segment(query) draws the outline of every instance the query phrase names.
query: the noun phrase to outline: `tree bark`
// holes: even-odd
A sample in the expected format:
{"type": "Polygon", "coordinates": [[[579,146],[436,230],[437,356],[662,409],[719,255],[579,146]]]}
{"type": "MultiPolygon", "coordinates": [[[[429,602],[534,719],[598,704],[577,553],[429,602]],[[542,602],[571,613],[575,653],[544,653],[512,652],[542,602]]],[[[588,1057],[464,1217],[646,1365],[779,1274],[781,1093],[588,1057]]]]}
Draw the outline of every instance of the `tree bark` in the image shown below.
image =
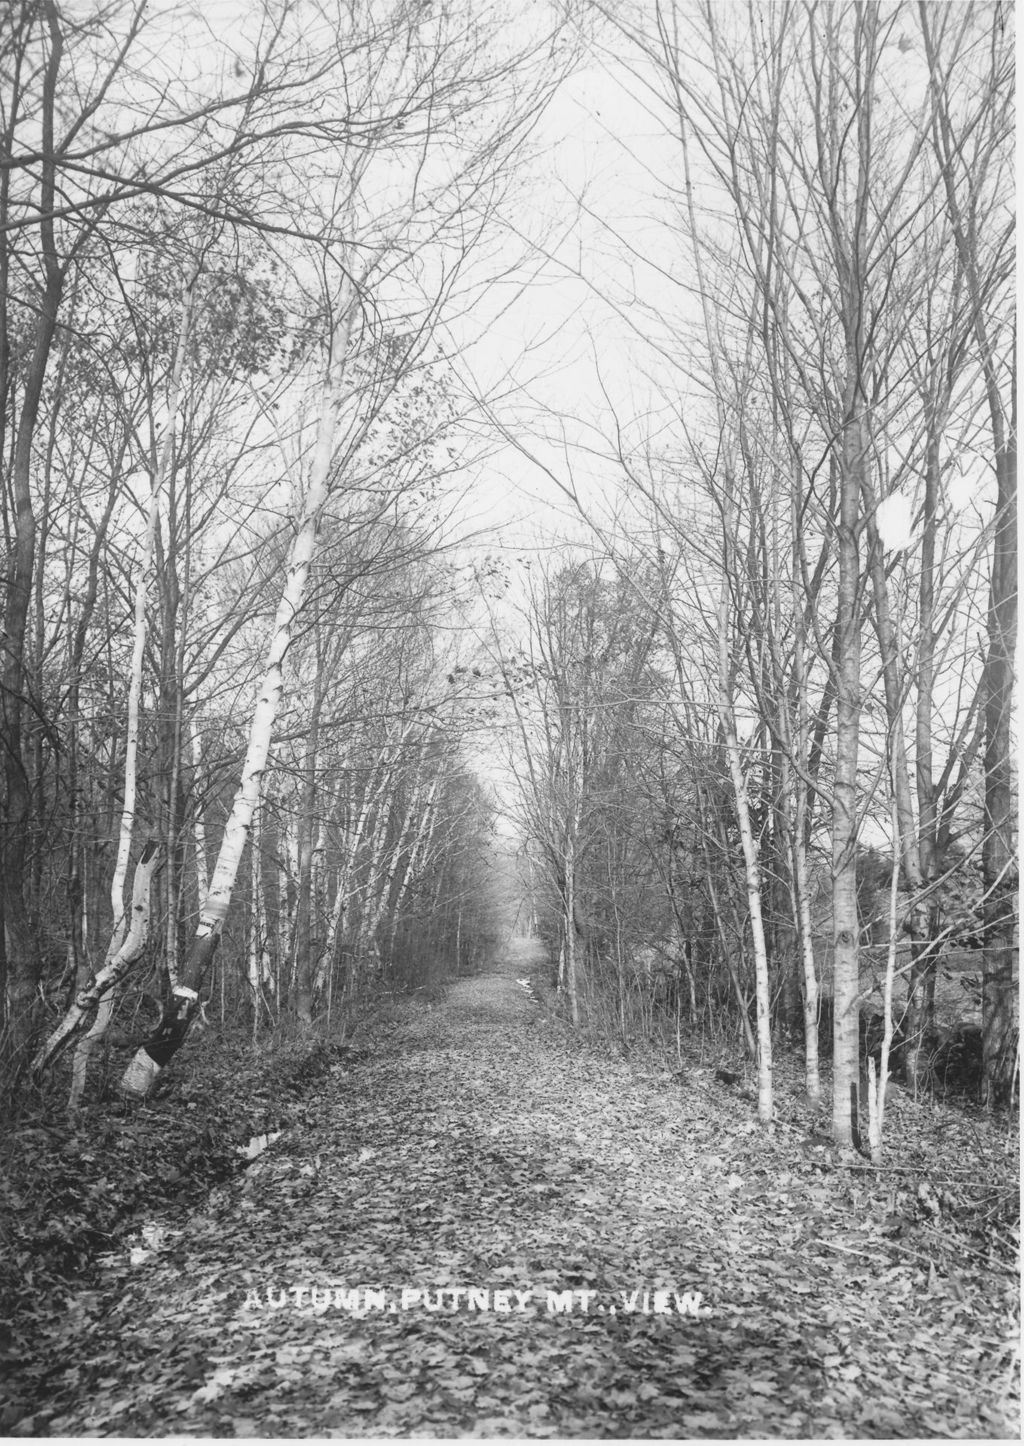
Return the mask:
{"type": "MultiPolygon", "coordinates": [[[[121,940],[115,932],[104,964],[84,990],[80,991],[62,1020],[40,1048],[32,1062],[32,1075],[38,1079],[81,1029],[94,1010],[99,1010],[97,1020],[112,999],[115,988],[141,957],[147,942],[150,918],[152,877],[160,861],[159,845],[151,840],[145,846],[135,870],[130,922],[127,932],[121,940]]],[[[85,1081],[85,1067],[76,1061],[75,1083],[78,1088],[72,1092],[71,1108],[77,1107],[85,1081]]]]}
{"type": "Polygon", "coordinates": [[[837,719],[832,841],[833,966],[833,1135],[837,1144],[846,1148],[859,1141],[859,922],[857,902],[857,853],[858,831],[857,781],[860,715],[860,572],[858,538],[861,469],[865,461],[856,393],[855,360],[851,358],[847,421],[843,441],[839,559],[837,719]]]}
{"type": "Polygon", "coordinates": [[[737,817],[744,863],[744,874],[754,959],[758,1088],[758,1117],[764,1123],[770,1123],[773,1112],[773,1073],[768,959],[762,908],[760,866],[751,821],[747,790],[736,734],[732,700],[728,693],[729,667],[726,614],[728,603],[727,582],[723,582],[719,622],[719,709],[737,817]]]}
{"type": "Polygon", "coordinates": [[[997,458],[998,492],[988,624],[988,651],[984,672],[985,702],[985,782],[983,864],[984,902],[984,949],[982,1009],[983,1102],[994,1109],[1011,1103],[1018,1041],[1015,929],[1016,925],[1017,877],[1012,741],[1011,732],[1017,616],[1016,441],[1008,441],[997,458]]]}

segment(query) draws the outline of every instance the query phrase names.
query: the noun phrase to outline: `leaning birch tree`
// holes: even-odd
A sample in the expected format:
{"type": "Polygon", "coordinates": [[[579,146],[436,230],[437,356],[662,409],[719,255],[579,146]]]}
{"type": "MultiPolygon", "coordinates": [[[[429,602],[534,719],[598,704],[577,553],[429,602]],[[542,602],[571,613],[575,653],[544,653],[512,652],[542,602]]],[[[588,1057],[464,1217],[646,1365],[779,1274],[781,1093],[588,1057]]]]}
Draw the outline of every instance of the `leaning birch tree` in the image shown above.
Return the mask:
{"type": "Polygon", "coordinates": [[[349,346],[358,298],[346,277],[336,304],[336,318],[329,342],[318,412],[316,441],[306,477],[300,489],[294,532],[285,567],[285,583],[277,610],[252,720],[242,773],[181,977],[173,984],[170,1001],[154,1034],[136,1051],[121,1080],[125,1093],[143,1098],[150,1093],[160,1072],[182,1045],[199,1007],[200,992],[221,936],[259,798],[275,722],[284,689],[284,665],[304,599],[320,522],[331,482],[335,437],[344,392],[349,346]]]}

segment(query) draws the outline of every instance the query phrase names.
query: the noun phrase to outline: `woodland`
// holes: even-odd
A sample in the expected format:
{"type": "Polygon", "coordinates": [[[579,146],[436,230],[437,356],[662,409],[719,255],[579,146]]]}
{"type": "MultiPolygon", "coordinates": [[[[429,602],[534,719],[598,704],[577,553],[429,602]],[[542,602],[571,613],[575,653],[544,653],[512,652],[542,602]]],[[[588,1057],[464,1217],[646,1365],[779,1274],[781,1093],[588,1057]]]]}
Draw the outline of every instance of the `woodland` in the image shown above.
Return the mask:
{"type": "Polygon", "coordinates": [[[492,0],[15,0],[0,13],[0,479],[3,633],[0,667],[0,1288],[1,1427],[14,1435],[1001,1436],[1015,1430],[1018,1207],[1017,613],[1014,14],[1001,0],[654,0],[492,0]],[[627,170],[630,193],[565,168],[568,98],[627,170]],[[266,1295],[309,1285],[411,1291],[392,1311],[266,1295]],[[563,295],[592,362],[586,396],[578,357],[561,385],[550,348],[563,295]],[[657,1294],[706,1303],[691,1320],[637,1308],[657,1294]],[[546,1291],[593,1291],[597,1306],[544,1315],[546,1291]],[[486,1308],[459,1295],[427,1315],[426,1293],[488,1291],[486,1308]],[[605,86],[628,100],[636,124],[609,120],[605,86]],[[523,1322],[492,1304],[504,1289],[524,1291],[523,1322]],[[518,487],[532,527],[500,517],[518,487]]]}

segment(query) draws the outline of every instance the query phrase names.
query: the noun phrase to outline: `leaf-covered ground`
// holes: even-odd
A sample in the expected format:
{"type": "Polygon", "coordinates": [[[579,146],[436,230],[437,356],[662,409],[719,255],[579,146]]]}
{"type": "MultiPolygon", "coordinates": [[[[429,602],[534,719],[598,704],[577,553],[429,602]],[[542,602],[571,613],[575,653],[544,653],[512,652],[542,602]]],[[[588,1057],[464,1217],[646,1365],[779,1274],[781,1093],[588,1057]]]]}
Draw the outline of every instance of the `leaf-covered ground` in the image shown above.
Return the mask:
{"type": "MultiPolygon", "coordinates": [[[[145,1436],[690,1437],[1004,1437],[1017,1434],[1015,1279],[993,1237],[957,1217],[972,1190],[985,1190],[968,1153],[945,1186],[910,1160],[898,1171],[849,1170],[794,1111],[766,1134],[749,1099],[698,1067],[675,1079],[664,1069],[583,1050],[516,982],[525,962],[511,953],[492,975],[453,984],[442,1004],[410,1003],[359,1041],[361,1060],[316,1086],[301,1126],[252,1143],[253,1161],[239,1180],[213,1191],[201,1212],[142,1224],[135,1240],[108,1258],[99,1285],[77,1290],[15,1382],[22,1434],[145,1436]]],[[[894,1094],[890,1129],[920,1141],[945,1118],[894,1094]]]]}

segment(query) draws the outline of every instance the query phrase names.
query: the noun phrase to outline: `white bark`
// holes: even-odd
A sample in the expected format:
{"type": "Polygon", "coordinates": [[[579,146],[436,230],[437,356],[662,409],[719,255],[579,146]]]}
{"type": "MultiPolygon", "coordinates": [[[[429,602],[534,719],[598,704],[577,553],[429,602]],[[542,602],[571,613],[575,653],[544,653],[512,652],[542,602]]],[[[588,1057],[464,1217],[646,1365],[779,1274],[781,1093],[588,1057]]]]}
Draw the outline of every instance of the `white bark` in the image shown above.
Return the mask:
{"type": "MultiPolygon", "coordinates": [[[[159,862],[159,848],[148,842],[135,869],[130,926],[116,949],[112,944],[104,964],[86,988],[80,992],[60,1023],[41,1047],[32,1063],[32,1074],[37,1075],[45,1068],[93,1011],[97,1009],[97,1024],[101,1015],[109,1022],[109,1003],[117,983],[141,956],[147,940],[151,909],[151,887],[153,874],[159,862]]],[[[70,1109],[76,1108],[85,1085],[85,1072],[76,1055],[70,1109]]],[[[98,1036],[95,1023],[87,1038],[98,1036]]]]}
{"type": "Polygon", "coordinates": [[[566,850],[565,861],[565,947],[564,951],[565,965],[565,986],[569,1003],[570,1019],[574,1029],[579,1026],[577,953],[576,944],[576,911],[577,907],[575,890],[576,860],[574,840],[566,850]]]}
{"type": "Polygon", "coordinates": [[[423,814],[420,819],[407,863],[402,875],[393,905],[389,931],[389,957],[393,954],[402,905],[409,885],[415,878],[422,858],[428,855],[436,824],[437,815],[436,802],[443,774],[439,771],[434,778],[423,814]]]}
{"type": "MultiPolygon", "coordinates": [[[[728,554],[732,508],[730,495],[725,495],[723,508],[725,564],[719,601],[718,630],[719,669],[718,692],[718,710],[724,737],[727,761],[732,785],[743,858],[752,947],[754,957],[759,1119],[765,1124],[771,1122],[773,1110],[772,1051],[768,960],[761,899],[761,870],[750,815],[747,787],[740,754],[731,689],[731,669],[728,631],[729,599],[728,554]]],[[[726,488],[731,488],[731,479],[726,480],[726,488]]]]}
{"type": "Polygon", "coordinates": [[[352,315],[352,305],[346,306],[332,336],[331,357],[321,402],[317,441],[295,534],[286,565],[286,580],[277,612],[262,683],[253,716],[243,770],[197,930],[200,936],[220,929],[226,917],[257,800],[284,685],[283,673],[284,661],[292,640],[295,620],[302,607],[320,519],[327,496],[352,315]]]}
{"type": "Polygon", "coordinates": [[[414,820],[417,816],[420,795],[422,790],[421,763],[417,768],[417,777],[402,825],[400,836],[391,854],[388,864],[375,887],[376,899],[369,926],[364,932],[364,943],[372,943],[389,905],[395,878],[403,855],[408,845],[414,820]]]}
{"type": "Polygon", "coordinates": [[[893,828],[893,861],[890,882],[889,915],[889,936],[886,971],[883,993],[883,1036],[878,1074],[876,1079],[873,1057],[868,1060],[868,1103],[870,1156],[873,1164],[881,1165],[883,1156],[883,1133],[886,1090],[889,1077],[889,1060],[893,1034],[892,1002],[895,976],[898,933],[898,897],[900,870],[899,815],[894,805],[892,818],[893,828]]]}
{"type": "MultiPolygon", "coordinates": [[[[209,878],[206,851],[206,836],[204,815],[199,799],[199,788],[194,786],[197,794],[194,811],[194,843],[197,890],[200,901],[205,899],[209,886],[209,878]]],[[[191,727],[191,744],[195,781],[197,785],[200,777],[201,753],[198,731],[193,720],[191,727]]]]}
{"type": "Polygon", "coordinates": [[[269,970],[266,943],[266,910],[263,877],[261,843],[261,826],[262,800],[260,797],[253,813],[250,858],[250,914],[249,945],[247,957],[247,976],[253,1007],[253,1038],[257,1035],[264,1004],[262,983],[269,970]]]}

